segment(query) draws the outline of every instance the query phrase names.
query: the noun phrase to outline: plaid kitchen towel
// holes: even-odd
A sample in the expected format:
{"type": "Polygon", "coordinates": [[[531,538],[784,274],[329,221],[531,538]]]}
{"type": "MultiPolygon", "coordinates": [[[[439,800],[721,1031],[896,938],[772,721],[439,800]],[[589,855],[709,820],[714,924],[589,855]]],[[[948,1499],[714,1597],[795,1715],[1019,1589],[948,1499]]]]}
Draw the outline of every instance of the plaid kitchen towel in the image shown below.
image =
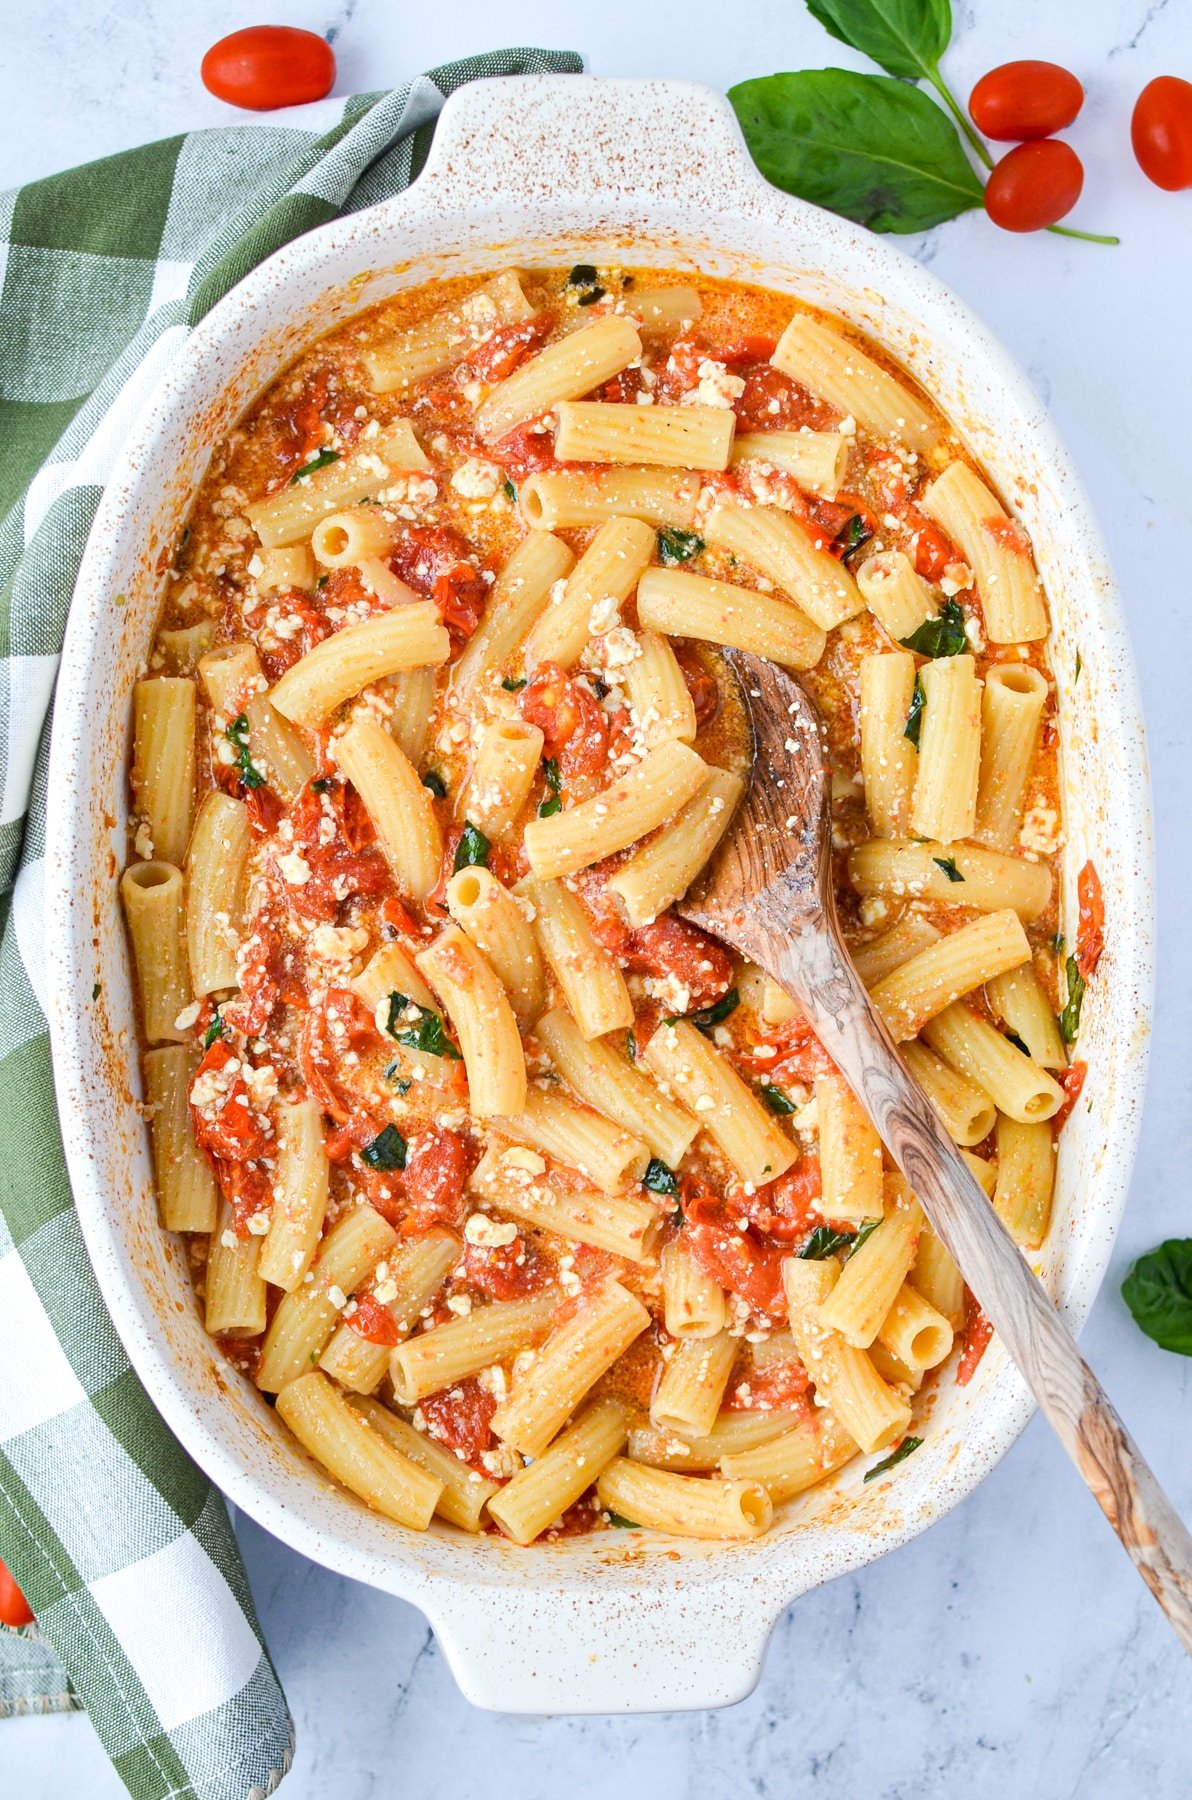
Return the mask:
{"type": "Polygon", "coordinates": [[[53,686],[76,571],[112,459],[147,395],[195,322],[248,270],[284,242],[343,211],[357,210],[407,186],[421,167],[443,98],[473,78],[582,67],[573,53],[527,49],[496,52],[438,68],[394,92],[323,104],[320,130],[283,124],[206,130],[137,149],[0,196],[0,1294],[0,1549],[39,1620],[27,1634],[0,1629],[0,1715],[83,1704],[128,1790],[142,1800],[242,1800],[272,1792],[290,1763],[293,1726],[260,1632],[223,1501],[164,1427],[130,1368],[97,1289],[74,1213],[56,1120],[41,971],[42,878],[49,719],[53,686]]]}

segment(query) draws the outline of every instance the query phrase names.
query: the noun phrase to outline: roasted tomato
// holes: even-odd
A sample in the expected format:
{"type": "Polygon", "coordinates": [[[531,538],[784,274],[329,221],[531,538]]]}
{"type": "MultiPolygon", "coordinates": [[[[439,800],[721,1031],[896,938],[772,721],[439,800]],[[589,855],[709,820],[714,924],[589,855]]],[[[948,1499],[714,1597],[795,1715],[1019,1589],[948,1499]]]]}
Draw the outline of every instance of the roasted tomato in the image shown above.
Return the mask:
{"type": "Polygon", "coordinates": [[[401,1184],[406,1201],[406,1209],[400,1228],[404,1235],[415,1235],[437,1225],[459,1230],[466,1214],[465,1189],[471,1161],[469,1140],[460,1132],[438,1125],[430,1125],[410,1142],[401,1184]]]}
{"type": "MultiPolygon", "coordinates": [[[[292,834],[291,851],[298,854],[310,872],[300,882],[286,881],[278,888],[292,910],[308,922],[324,922],[334,919],[342,902],[351,895],[382,896],[392,887],[392,875],[374,840],[376,835],[355,791],[337,782],[318,791],[308,783],[285,815],[292,834]]],[[[284,853],[279,841],[278,856],[284,853]]]]}
{"type": "Polygon", "coordinates": [[[523,718],[543,730],[545,755],[558,760],[562,777],[595,774],[604,766],[609,750],[609,728],[607,719],[596,698],[584,684],[571,678],[556,663],[541,664],[520,696],[520,708],[523,718]]]}
{"type": "Polygon", "coordinates": [[[1101,884],[1095,865],[1090,859],[1081,869],[1078,876],[1078,893],[1079,913],[1075,955],[1080,974],[1087,979],[1096,968],[1104,949],[1105,908],[1101,884]]]}
{"type": "Polygon", "coordinates": [[[472,1466],[477,1466],[481,1456],[492,1444],[491,1421],[496,1408],[495,1398],[472,1377],[424,1399],[420,1404],[428,1434],[472,1466]]]}
{"type": "Polygon", "coordinates": [[[231,1047],[221,1038],[212,1043],[203,1056],[191,1087],[191,1121],[196,1143],[218,1160],[243,1163],[260,1158],[269,1149],[270,1139],[249,1103],[249,1090],[242,1072],[244,1066],[231,1047]]]}
{"type": "Polygon", "coordinates": [[[755,1311],[777,1319],[785,1318],[787,1310],[781,1275],[781,1263],[790,1253],[787,1243],[763,1238],[753,1226],[743,1223],[737,1207],[688,1179],[684,1181],[681,1201],[684,1217],[684,1239],[702,1268],[716,1281],[742,1298],[755,1311]]]}
{"type": "Polygon", "coordinates": [[[473,564],[471,548],[463,537],[449,526],[411,526],[387,559],[392,572],[416,591],[432,599],[438,608],[456,649],[472,635],[484,610],[489,590],[473,564]]]}
{"type": "Polygon", "coordinates": [[[307,1013],[299,1033],[297,1053],[299,1065],[309,1094],[337,1125],[346,1125],[357,1109],[351,1092],[342,1085],[338,1072],[346,1065],[348,1053],[377,1049],[381,1040],[373,1019],[357,996],[347,988],[330,988],[320,1004],[307,1013]]]}
{"type": "Polygon", "coordinates": [[[839,415],[798,383],[766,361],[744,371],[744,390],[734,403],[738,431],[745,432],[772,430],[797,430],[805,426],[812,430],[830,430],[839,415]]]}
{"type": "Polygon", "coordinates": [[[689,999],[686,1011],[702,1007],[721,997],[732,984],[732,959],[723,946],[699,928],[669,913],[664,913],[649,924],[628,933],[621,952],[630,971],[673,980],[688,991],[689,999]]]}
{"type": "Polygon", "coordinates": [[[470,1286],[496,1300],[509,1300],[525,1296],[539,1288],[545,1279],[545,1269],[537,1255],[519,1234],[510,1243],[490,1246],[468,1244],[464,1258],[467,1281],[470,1286]]]}
{"type": "Polygon", "coordinates": [[[369,1342],[382,1346],[396,1346],[401,1340],[401,1334],[391,1312],[376,1299],[375,1295],[362,1291],[355,1296],[355,1308],[346,1321],[350,1328],[369,1342]]]}
{"type": "Polygon", "coordinates": [[[804,1154],[792,1168],[771,1182],[759,1187],[751,1194],[734,1188],[728,1197],[735,1213],[748,1219],[760,1232],[788,1244],[806,1237],[812,1228],[822,1222],[819,1206],[822,1191],[819,1157],[813,1154],[804,1154]]]}
{"type": "Polygon", "coordinates": [[[505,379],[535,350],[542,344],[549,332],[551,324],[550,314],[535,314],[526,319],[496,326],[468,356],[467,360],[475,378],[495,384],[505,379]]]}

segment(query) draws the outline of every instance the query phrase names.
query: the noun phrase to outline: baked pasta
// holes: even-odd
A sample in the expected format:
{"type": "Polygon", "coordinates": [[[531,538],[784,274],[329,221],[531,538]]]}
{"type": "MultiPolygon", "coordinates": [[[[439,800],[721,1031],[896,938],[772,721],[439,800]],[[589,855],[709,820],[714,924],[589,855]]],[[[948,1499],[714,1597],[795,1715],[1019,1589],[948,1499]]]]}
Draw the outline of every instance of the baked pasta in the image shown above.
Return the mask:
{"type": "Polygon", "coordinates": [[[1082,938],[1070,958],[1058,941],[1055,864],[1062,838],[1046,603],[1027,539],[932,402],[871,343],[776,294],[692,276],[585,266],[423,286],[362,314],[312,345],[217,448],[169,568],[163,619],[134,699],[131,858],[120,882],[139,990],[145,1090],[163,1227],[184,1234],[206,1328],[316,1461],[369,1505],[405,1527],[500,1532],[519,1543],[626,1524],[703,1537],[756,1538],[783,1504],[860,1456],[898,1460],[914,1447],[919,1390],[954,1356],[968,1379],[989,1331],[851,1092],[787,995],[673,910],[729,828],[748,770],[740,706],[715,647],[745,647],[797,672],[826,720],[834,777],[834,847],[839,908],[856,963],[925,1091],[1017,1241],[1035,1249],[1048,1230],[1057,1131],[1083,1073],[1069,1058],[1083,985],[1100,949],[1100,896],[1092,869],[1082,875],[1082,938]]]}

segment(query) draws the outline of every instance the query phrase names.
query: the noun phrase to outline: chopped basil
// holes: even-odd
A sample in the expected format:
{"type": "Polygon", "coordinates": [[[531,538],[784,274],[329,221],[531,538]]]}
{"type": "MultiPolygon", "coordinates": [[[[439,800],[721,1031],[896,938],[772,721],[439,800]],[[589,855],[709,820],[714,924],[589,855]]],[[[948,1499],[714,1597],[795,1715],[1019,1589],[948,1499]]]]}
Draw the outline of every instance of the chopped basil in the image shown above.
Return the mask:
{"type": "Polygon", "coordinates": [[[735,987],[730,989],[715,1003],[684,1015],[674,1015],[663,1020],[664,1025],[672,1025],[683,1020],[692,1024],[705,1031],[719,1024],[734,1012],[740,1003],[739,991],[735,987]]]}
{"type": "Polygon", "coordinates": [[[311,781],[311,788],[314,793],[321,795],[330,789],[331,785],[331,781],[327,778],[317,778],[311,781]]]}
{"type": "Polygon", "coordinates": [[[252,762],[249,747],[249,723],[245,713],[241,713],[225,728],[225,735],[236,750],[235,765],[245,788],[253,790],[263,785],[265,778],[252,762]]]}
{"type": "Polygon", "coordinates": [[[512,503],[516,503],[518,496],[516,487],[507,475],[502,482],[502,490],[506,498],[512,503]]]}
{"type": "Polygon", "coordinates": [[[965,879],[958,869],[955,859],[951,858],[933,857],[933,861],[943,872],[951,883],[963,883],[965,879]]]}
{"type": "Polygon", "coordinates": [[[652,1192],[670,1195],[678,1195],[679,1185],[674,1172],[660,1158],[652,1158],[648,1164],[643,1179],[644,1186],[652,1192]]]}
{"type": "Polygon", "coordinates": [[[671,566],[686,563],[702,553],[706,546],[702,537],[694,532],[677,528],[667,527],[657,533],[660,558],[664,565],[671,566]]]}
{"type": "Polygon", "coordinates": [[[1005,1033],[1007,1040],[1017,1048],[1020,1052],[1029,1057],[1031,1053],[1028,1046],[1022,1038],[1014,1030],[1007,1029],[1005,1033]]]}
{"type": "Polygon", "coordinates": [[[920,677],[916,675],[915,684],[903,734],[917,748],[919,748],[922,717],[926,702],[926,695],[920,677]]]}
{"type": "Polygon", "coordinates": [[[325,448],[316,453],[313,459],[298,469],[290,479],[290,485],[294,485],[304,478],[342,459],[341,454],[336,451],[325,448]]]}
{"type": "Polygon", "coordinates": [[[453,864],[453,873],[466,867],[479,866],[486,867],[490,850],[490,841],[471,821],[465,821],[461,837],[455,853],[453,864]]]}
{"type": "Polygon", "coordinates": [[[438,798],[445,798],[448,791],[446,782],[440,772],[432,769],[427,771],[422,778],[422,785],[438,798]]]}
{"type": "Polygon", "coordinates": [[[204,1051],[210,1048],[216,1041],[224,1036],[224,1025],[218,1007],[214,1011],[212,1019],[203,1037],[203,1047],[204,1051]]]}
{"type": "Polygon", "coordinates": [[[842,533],[838,537],[844,536],[843,553],[846,557],[874,535],[860,514],[854,514],[848,521],[842,533]]]}
{"type": "Polygon", "coordinates": [[[608,1511],[606,1516],[610,1527],[621,1529],[642,1529],[637,1523],[613,1511],[608,1511]]]}
{"type": "Polygon", "coordinates": [[[329,577],[325,572],[317,578],[315,585],[315,592],[321,592],[323,588],[328,584],[329,577]]]}
{"type": "Polygon", "coordinates": [[[846,1256],[846,1261],[857,1251],[882,1221],[878,1219],[872,1219],[864,1222],[851,1240],[846,1256]]]}
{"type": "Polygon", "coordinates": [[[553,816],[562,810],[561,787],[561,779],[558,761],[554,758],[544,758],[542,764],[543,775],[550,797],[539,804],[537,816],[541,818],[553,816]]]}
{"type": "Polygon", "coordinates": [[[796,1105],[782,1090],[772,1083],[763,1082],[759,1087],[759,1095],[769,1110],[779,1116],[789,1116],[797,1111],[796,1105]]]}
{"type": "Polygon", "coordinates": [[[501,684],[502,688],[506,691],[513,693],[521,691],[527,684],[526,678],[509,677],[504,679],[501,684]]]}
{"type": "Polygon", "coordinates": [[[863,1482],[867,1483],[892,1469],[908,1457],[921,1446],[923,1439],[913,1436],[905,1437],[892,1453],[865,1473],[863,1482]]]}
{"type": "Polygon", "coordinates": [[[406,1167],[407,1155],[407,1142],[391,1122],[367,1145],[360,1150],[361,1160],[372,1169],[384,1171],[402,1170],[406,1167]]]}
{"type": "Polygon", "coordinates": [[[410,1001],[408,997],[391,990],[385,1030],[396,1042],[410,1049],[452,1060],[461,1061],[460,1052],[447,1037],[440,1016],[410,1001]],[[415,1018],[402,1026],[401,1016],[412,1007],[415,1018]]]}
{"type": "Polygon", "coordinates": [[[394,1059],[386,1065],[383,1073],[385,1080],[395,1087],[400,1095],[408,1092],[412,1084],[410,1080],[400,1074],[401,1066],[400,1059],[394,1059]]]}
{"type": "Polygon", "coordinates": [[[1086,982],[1080,971],[1075,956],[1069,956],[1066,961],[1068,999],[1059,1016],[1059,1027],[1064,1043],[1070,1046],[1075,1040],[1079,1031],[1082,1004],[1086,989],[1086,982]]]}
{"type": "Polygon", "coordinates": [[[595,285],[598,280],[598,270],[594,265],[586,264],[576,264],[570,271],[567,278],[567,285],[585,288],[595,285]]]}
{"type": "Polygon", "coordinates": [[[626,1043],[627,1054],[631,1062],[636,1062],[636,1033],[631,1029],[627,1034],[626,1043]]]}
{"type": "Polygon", "coordinates": [[[939,616],[924,621],[911,636],[900,641],[904,647],[924,657],[935,658],[951,657],[961,653],[968,648],[963,611],[954,599],[945,600],[939,616]]]}
{"type": "Polygon", "coordinates": [[[580,294],[577,302],[579,306],[584,307],[592,305],[605,296],[606,291],[601,285],[597,285],[580,294]]]}
{"type": "Polygon", "coordinates": [[[839,1232],[826,1225],[815,1228],[799,1253],[800,1260],[824,1260],[839,1250],[848,1246],[853,1242],[853,1234],[839,1232]]]}

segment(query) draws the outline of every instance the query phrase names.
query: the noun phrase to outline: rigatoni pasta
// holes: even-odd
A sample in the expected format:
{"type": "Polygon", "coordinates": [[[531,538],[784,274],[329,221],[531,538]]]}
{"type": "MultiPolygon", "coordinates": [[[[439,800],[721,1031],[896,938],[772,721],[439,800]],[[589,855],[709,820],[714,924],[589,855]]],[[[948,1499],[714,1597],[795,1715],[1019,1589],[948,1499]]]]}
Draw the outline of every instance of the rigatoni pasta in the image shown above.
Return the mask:
{"type": "MultiPolygon", "coordinates": [[[[960,1273],[885,1158],[867,1113],[782,987],[687,921],[685,899],[733,826],[750,752],[720,647],[770,658],[797,673],[822,716],[832,765],[834,879],[856,968],[988,1200],[1027,1250],[1047,1233],[1073,1007],[1060,1027],[1062,818],[1045,606],[1025,537],[938,409],[878,346],[782,297],[701,277],[581,266],[496,272],[407,289],[312,341],[220,445],[166,570],[162,624],[132,693],[130,862],[120,879],[141,1008],[143,1083],[162,1226],[182,1233],[208,1331],[324,1472],[396,1525],[504,1535],[518,1545],[623,1527],[713,1539],[752,1538],[856,1458],[932,1432],[932,1390],[983,1344],[960,1273]]],[[[1074,950],[1086,972],[1096,958],[1087,918],[1074,950]]]]}

